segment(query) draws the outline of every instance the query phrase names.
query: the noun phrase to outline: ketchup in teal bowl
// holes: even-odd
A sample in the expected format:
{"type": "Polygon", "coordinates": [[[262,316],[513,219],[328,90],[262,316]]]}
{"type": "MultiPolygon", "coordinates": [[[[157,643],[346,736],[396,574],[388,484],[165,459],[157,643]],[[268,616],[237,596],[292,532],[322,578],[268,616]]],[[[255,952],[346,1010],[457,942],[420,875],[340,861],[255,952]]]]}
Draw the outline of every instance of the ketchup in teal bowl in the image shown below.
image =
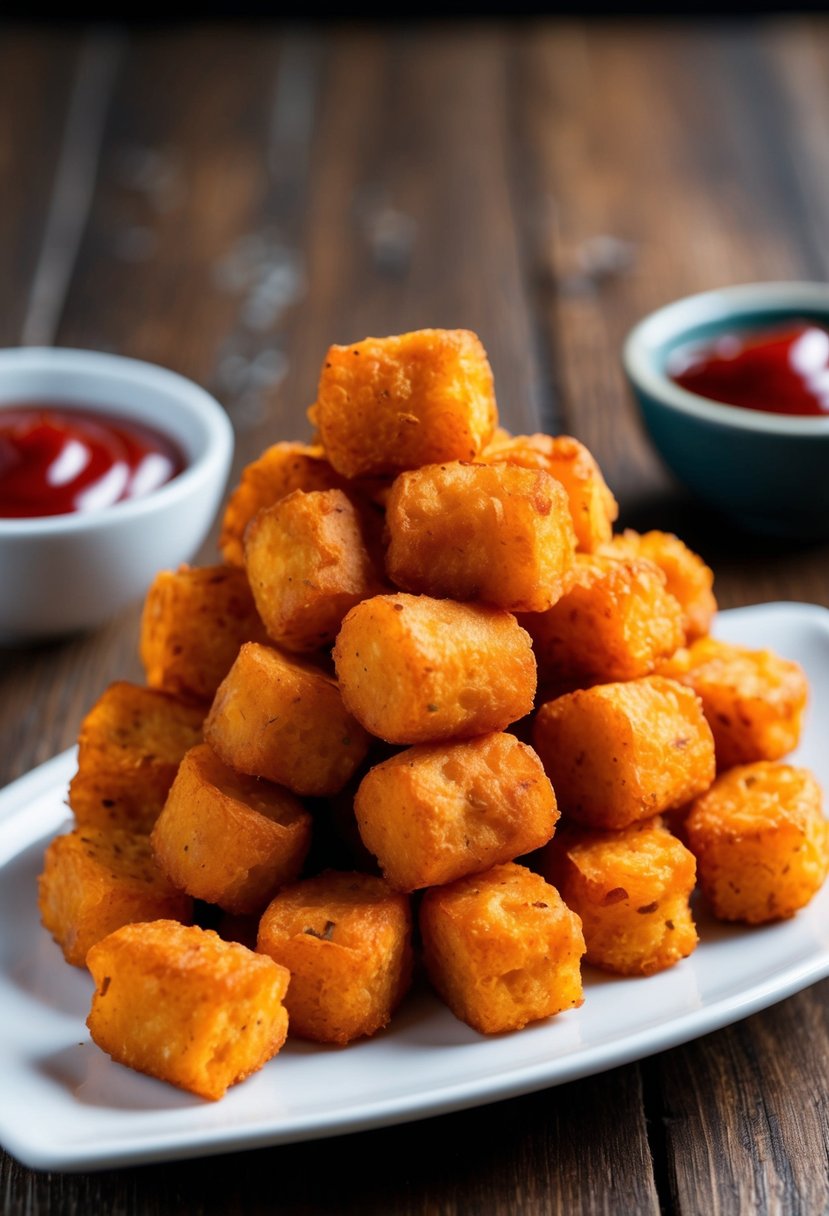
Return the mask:
{"type": "Polygon", "coordinates": [[[102,509],[122,501],[144,497],[172,479],[184,468],[184,457],[176,444],[160,431],[128,418],[110,416],[105,412],[89,412],[55,403],[8,404],[0,412],[0,518],[33,518],[102,509]]]}
{"type": "Polygon", "coordinates": [[[727,330],[709,341],[678,348],[668,358],[666,370],[673,381],[686,390],[711,400],[743,408],[799,416],[829,416],[829,329],[815,321],[791,320],[768,328],[727,330]]]}
{"type": "Polygon", "coordinates": [[[724,288],[681,299],[650,314],[630,332],[623,350],[624,368],[649,437],[668,467],[698,498],[752,531],[804,540],[829,538],[829,283],[755,283],[724,288]]]}

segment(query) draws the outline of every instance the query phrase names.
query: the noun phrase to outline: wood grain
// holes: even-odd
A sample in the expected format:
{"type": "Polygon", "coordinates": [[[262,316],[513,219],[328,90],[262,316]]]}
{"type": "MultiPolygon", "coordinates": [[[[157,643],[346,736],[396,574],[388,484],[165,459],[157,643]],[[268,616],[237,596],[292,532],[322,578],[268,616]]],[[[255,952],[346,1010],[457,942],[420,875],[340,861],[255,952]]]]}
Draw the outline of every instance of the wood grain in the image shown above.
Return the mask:
{"type": "Polygon", "coordinates": [[[827,1098],[823,1072],[816,1071],[816,1051],[824,1051],[829,1019],[829,985],[825,982],[756,1017],[659,1058],[658,1065],[664,1089],[669,1165],[677,1210],[719,1216],[736,1211],[756,1211],[770,1214],[823,1212],[829,1205],[829,1168],[827,1164],[827,1098]]]}
{"type": "MultiPolygon", "coordinates": [[[[2,310],[5,342],[53,341],[77,255],[77,245],[86,228],[88,204],[93,192],[99,147],[118,52],[117,39],[103,36],[36,35],[20,33],[4,38],[0,54],[7,69],[0,73],[0,149],[5,171],[0,175],[7,196],[0,211],[0,247],[7,271],[3,278],[4,306],[2,310]]],[[[112,624],[93,639],[75,639],[27,649],[0,649],[0,677],[3,693],[0,703],[0,782],[11,780],[74,742],[81,717],[99,691],[113,678],[112,671],[117,666],[127,677],[137,674],[133,643],[120,624],[112,624]]],[[[135,628],[135,613],[126,616],[135,628]]]]}
{"type": "Polygon", "coordinates": [[[78,36],[5,31],[0,47],[0,269],[0,301],[0,342],[11,346],[21,340],[30,303],[31,288],[42,245],[51,195],[52,183],[64,133],[66,104],[71,93],[81,41],[78,36]]]}
{"type": "MultiPolygon", "coordinates": [[[[430,324],[463,324],[480,330],[490,347],[507,416],[517,428],[536,429],[539,391],[515,241],[500,240],[486,260],[479,256],[490,231],[513,231],[503,165],[505,134],[499,122],[503,72],[498,40],[491,34],[448,34],[441,39],[367,34],[256,37],[245,31],[202,30],[135,37],[121,51],[121,70],[110,101],[100,163],[81,166],[97,174],[92,203],[56,335],[61,344],[109,350],[161,363],[209,385],[226,405],[237,430],[236,472],[271,441],[309,434],[305,416],[328,342],[430,324]],[[469,148],[456,164],[451,151],[466,140],[469,148]]],[[[104,635],[93,642],[99,676],[69,705],[37,690],[37,680],[54,680],[52,650],[7,663],[7,705],[26,704],[37,717],[59,721],[63,747],[75,737],[83,708],[117,675],[136,675],[126,622],[113,654],[103,659],[104,635]]],[[[10,778],[55,749],[48,742],[26,747],[27,722],[0,710],[15,744],[10,778]]],[[[77,642],[62,658],[71,667],[85,662],[77,642]]],[[[215,530],[201,553],[201,561],[215,561],[215,530]]]]}
{"type": "Polygon", "coordinates": [[[620,1212],[658,1216],[659,1209],[646,1154],[638,1076],[635,1068],[617,1070],[611,1078],[598,1078],[468,1112],[358,1135],[233,1155],[103,1174],[89,1178],[31,1176],[12,1163],[0,1164],[0,1195],[5,1175],[18,1185],[26,1175],[34,1211],[93,1211],[103,1194],[118,1195],[119,1211],[149,1213],[187,1212],[187,1216],[265,1216],[276,1209],[302,1216],[504,1216],[568,1216],[575,1212],[614,1216],[620,1212]],[[76,1207],[47,1206],[58,1192],[76,1207]],[[637,1112],[629,1123],[622,1112],[637,1112]]]}
{"type": "MultiPolygon", "coordinates": [[[[800,124],[805,112],[826,115],[826,79],[817,47],[825,46],[825,26],[773,26],[752,37],[745,28],[625,26],[597,29],[575,24],[540,27],[535,35],[516,40],[513,67],[529,194],[523,212],[535,219],[528,241],[535,250],[536,277],[546,285],[539,303],[557,385],[561,426],[584,440],[597,455],[620,502],[623,523],[639,528],[662,527],[677,531],[715,566],[722,606],[799,596],[829,604],[829,568],[826,545],[801,548],[751,538],[689,499],[664,470],[643,435],[624,384],[618,355],[632,321],[672,298],[727,283],[767,279],[820,277],[828,268],[816,218],[829,210],[826,179],[816,169],[800,124]],[[807,65],[811,108],[798,67],[807,65]]],[[[818,116],[810,122],[816,148],[823,148],[818,116]]]]}
{"type": "Polygon", "coordinates": [[[512,212],[508,129],[505,121],[506,81],[501,39],[489,31],[463,29],[445,32],[349,33],[338,41],[329,61],[320,108],[310,215],[309,292],[296,318],[301,362],[295,380],[311,401],[322,356],[329,341],[351,341],[369,334],[400,332],[428,325],[469,327],[480,333],[493,364],[500,407],[507,424],[517,430],[537,427],[545,391],[533,354],[532,327],[512,212]]]}

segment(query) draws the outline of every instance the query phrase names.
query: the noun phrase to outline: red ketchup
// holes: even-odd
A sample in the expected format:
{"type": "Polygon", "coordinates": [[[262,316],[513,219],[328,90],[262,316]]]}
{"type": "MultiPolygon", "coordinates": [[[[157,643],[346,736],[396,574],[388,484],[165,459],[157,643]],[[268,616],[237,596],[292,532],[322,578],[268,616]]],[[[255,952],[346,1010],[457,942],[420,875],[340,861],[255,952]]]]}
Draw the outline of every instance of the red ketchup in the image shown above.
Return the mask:
{"type": "Polygon", "coordinates": [[[722,334],[709,344],[688,346],[674,353],[668,365],[668,374],[673,381],[685,389],[712,400],[745,408],[779,414],[820,416],[829,414],[829,331],[814,322],[794,321],[775,329],[722,334]]]}
{"type": "Polygon", "coordinates": [[[23,404],[0,408],[0,518],[31,518],[97,510],[125,500],[144,497],[177,475],[185,466],[180,452],[168,438],[136,421],[49,403],[23,404]]]}

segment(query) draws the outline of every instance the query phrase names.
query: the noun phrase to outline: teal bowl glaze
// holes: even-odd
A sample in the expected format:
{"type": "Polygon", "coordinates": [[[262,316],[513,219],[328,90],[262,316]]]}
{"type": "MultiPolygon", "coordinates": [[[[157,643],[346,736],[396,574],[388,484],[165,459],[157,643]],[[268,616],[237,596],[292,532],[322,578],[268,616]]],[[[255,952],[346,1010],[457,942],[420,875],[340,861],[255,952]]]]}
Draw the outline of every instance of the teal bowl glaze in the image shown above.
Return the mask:
{"type": "Polygon", "coordinates": [[[745,284],[684,298],[649,315],[632,330],[623,347],[624,369],[650,438],[668,466],[698,497],[751,531],[806,540],[829,537],[829,417],[797,416],[769,413],[718,403],[683,389],[669,378],[666,369],[671,356],[679,347],[713,338],[724,332],[764,328],[796,319],[813,320],[829,328],[829,284],[809,282],[745,284]]]}

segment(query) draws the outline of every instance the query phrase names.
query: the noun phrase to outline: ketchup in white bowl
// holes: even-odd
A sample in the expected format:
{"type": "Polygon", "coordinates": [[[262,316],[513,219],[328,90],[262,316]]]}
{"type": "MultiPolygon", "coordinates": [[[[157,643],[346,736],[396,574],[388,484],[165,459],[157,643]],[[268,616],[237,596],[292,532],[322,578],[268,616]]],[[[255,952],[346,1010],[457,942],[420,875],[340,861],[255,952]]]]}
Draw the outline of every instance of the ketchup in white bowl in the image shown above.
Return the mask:
{"type": "Polygon", "coordinates": [[[129,418],[72,408],[56,403],[41,402],[5,406],[0,412],[0,518],[32,518],[98,510],[126,500],[144,497],[165,484],[184,469],[184,458],[175,443],[157,430],[129,418]]]}
{"type": "Polygon", "coordinates": [[[225,410],[203,387],[167,369],[109,353],[28,346],[0,352],[0,646],[17,645],[97,627],[143,595],[156,573],[192,560],[205,539],[221,501],[233,451],[233,431],[225,410]]]}

